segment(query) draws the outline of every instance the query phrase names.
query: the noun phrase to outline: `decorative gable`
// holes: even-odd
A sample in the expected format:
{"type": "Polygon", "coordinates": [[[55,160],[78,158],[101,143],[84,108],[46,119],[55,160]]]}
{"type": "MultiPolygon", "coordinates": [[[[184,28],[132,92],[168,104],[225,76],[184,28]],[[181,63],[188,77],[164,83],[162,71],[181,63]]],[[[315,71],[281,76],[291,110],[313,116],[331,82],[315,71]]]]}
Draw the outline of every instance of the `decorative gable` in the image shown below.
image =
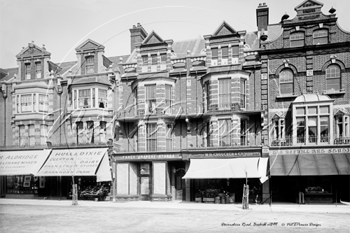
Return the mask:
{"type": "Polygon", "coordinates": [[[75,49],[77,50],[75,51],[80,51],[93,50],[97,50],[102,49],[102,51],[105,47],[102,45],[90,39],[88,39],[75,49]]]}
{"type": "Polygon", "coordinates": [[[320,13],[323,6],[323,4],[322,3],[315,0],[306,0],[302,2],[302,3],[295,7],[295,11],[297,11],[297,15],[305,14],[316,13],[316,12],[320,13]]]}
{"type": "Polygon", "coordinates": [[[144,45],[149,44],[153,44],[164,43],[163,39],[159,36],[153,31],[145,38],[145,40],[141,43],[144,45]]]}
{"type": "Polygon", "coordinates": [[[237,33],[231,26],[224,21],[220,26],[214,33],[213,36],[219,36],[235,34],[237,33]]]}
{"type": "Polygon", "coordinates": [[[28,47],[24,48],[18,55],[15,56],[19,59],[22,58],[34,57],[45,56],[50,56],[51,54],[47,51],[46,51],[45,47],[41,48],[37,46],[36,46],[33,42],[28,44],[28,47]]]}

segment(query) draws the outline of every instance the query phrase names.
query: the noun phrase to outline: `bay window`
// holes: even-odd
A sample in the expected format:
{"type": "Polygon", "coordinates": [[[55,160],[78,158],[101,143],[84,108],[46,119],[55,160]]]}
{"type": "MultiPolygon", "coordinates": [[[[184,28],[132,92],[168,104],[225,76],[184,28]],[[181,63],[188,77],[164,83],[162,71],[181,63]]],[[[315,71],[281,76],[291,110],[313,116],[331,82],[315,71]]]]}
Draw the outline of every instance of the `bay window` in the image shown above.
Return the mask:
{"type": "Polygon", "coordinates": [[[330,106],[328,105],[324,106],[320,105],[318,106],[310,106],[296,107],[295,120],[296,118],[296,133],[297,143],[305,144],[309,144],[330,143],[330,124],[331,126],[330,117],[330,106]]]}
{"type": "Polygon", "coordinates": [[[165,87],[165,104],[164,109],[166,113],[170,114],[171,112],[172,101],[170,100],[172,100],[171,95],[172,97],[172,86],[166,84],[165,87]]]}
{"type": "Polygon", "coordinates": [[[20,111],[23,112],[32,112],[34,111],[33,107],[34,103],[33,96],[32,94],[24,94],[26,95],[21,95],[20,101],[21,107],[20,111]]]}
{"type": "Polygon", "coordinates": [[[86,89],[77,89],[73,90],[72,98],[73,100],[73,108],[75,109],[88,108],[107,108],[108,104],[108,96],[107,89],[97,88],[88,88],[86,89]]]}
{"type": "Polygon", "coordinates": [[[246,108],[246,79],[242,79],[241,77],[240,82],[240,107],[242,108],[246,108]]]}
{"type": "Polygon", "coordinates": [[[39,112],[47,112],[48,110],[48,95],[40,94],[39,95],[39,100],[38,104],[39,104],[38,106],[39,112]]]}

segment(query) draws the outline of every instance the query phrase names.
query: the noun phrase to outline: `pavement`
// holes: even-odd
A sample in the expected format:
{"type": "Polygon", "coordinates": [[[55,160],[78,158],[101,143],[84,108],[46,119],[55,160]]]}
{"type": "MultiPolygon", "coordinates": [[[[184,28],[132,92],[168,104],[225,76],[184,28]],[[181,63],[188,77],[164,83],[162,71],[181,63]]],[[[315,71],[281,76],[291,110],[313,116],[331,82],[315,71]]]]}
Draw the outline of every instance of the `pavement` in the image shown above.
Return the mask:
{"type": "MultiPolygon", "coordinates": [[[[341,213],[350,214],[350,206],[339,203],[327,204],[303,204],[305,205],[279,203],[265,204],[261,205],[249,204],[249,210],[243,210],[241,204],[219,204],[199,203],[179,201],[160,202],[140,201],[119,202],[105,201],[100,201],[78,200],[78,206],[87,207],[97,207],[120,208],[141,208],[145,209],[150,208],[173,209],[203,210],[215,210],[220,211],[225,210],[244,211],[279,212],[295,212],[318,213],[341,213]]],[[[0,198],[0,205],[20,205],[43,206],[72,206],[72,200],[58,200],[18,199],[0,198]]]]}

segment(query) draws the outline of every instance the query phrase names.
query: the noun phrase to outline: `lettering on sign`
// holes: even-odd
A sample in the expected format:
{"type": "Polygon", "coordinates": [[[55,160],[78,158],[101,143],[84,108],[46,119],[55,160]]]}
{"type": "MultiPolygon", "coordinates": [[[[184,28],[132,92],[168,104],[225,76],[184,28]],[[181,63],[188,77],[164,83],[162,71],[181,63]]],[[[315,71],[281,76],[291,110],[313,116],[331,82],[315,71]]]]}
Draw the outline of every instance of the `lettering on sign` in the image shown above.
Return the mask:
{"type": "Polygon", "coordinates": [[[261,153],[259,152],[226,152],[224,153],[209,153],[197,154],[193,154],[189,155],[189,158],[208,158],[223,157],[227,158],[234,157],[242,157],[257,156],[261,157],[261,153]]]}
{"type": "Polygon", "coordinates": [[[181,156],[176,154],[144,154],[140,155],[129,155],[115,156],[115,159],[118,160],[156,160],[173,159],[181,159],[181,156]]]}
{"type": "Polygon", "coordinates": [[[290,155],[307,154],[333,154],[346,153],[350,153],[350,148],[324,148],[322,149],[304,149],[278,150],[272,151],[271,149],[271,153],[274,155],[285,155],[292,154],[290,155]]]}

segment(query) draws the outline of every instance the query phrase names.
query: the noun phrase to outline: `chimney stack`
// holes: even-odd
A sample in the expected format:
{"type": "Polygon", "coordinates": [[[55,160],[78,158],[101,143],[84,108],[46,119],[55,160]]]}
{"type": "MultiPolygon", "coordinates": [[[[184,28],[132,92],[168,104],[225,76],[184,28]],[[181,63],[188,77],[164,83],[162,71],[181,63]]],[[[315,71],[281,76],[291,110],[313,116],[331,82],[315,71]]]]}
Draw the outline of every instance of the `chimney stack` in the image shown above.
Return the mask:
{"type": "Polygon", "coordinates": [[[267,31],[267,27],[269,23],[269,9],[266,3],[260,3],[257,9],[256,8],[256,13],[257,23],[258,31],[262,31],[260,30],[264,29],[264,31],[267,31]]]}
{"type": "Polygon", "coordinates": [[[147,37],[147,33],[140,23],[139,24],[138,22],[136,27],[134,24],[132,29],[130,29],[131,37],[131,53],[135,48],[135,44],[140,43],[147,37]]]}

